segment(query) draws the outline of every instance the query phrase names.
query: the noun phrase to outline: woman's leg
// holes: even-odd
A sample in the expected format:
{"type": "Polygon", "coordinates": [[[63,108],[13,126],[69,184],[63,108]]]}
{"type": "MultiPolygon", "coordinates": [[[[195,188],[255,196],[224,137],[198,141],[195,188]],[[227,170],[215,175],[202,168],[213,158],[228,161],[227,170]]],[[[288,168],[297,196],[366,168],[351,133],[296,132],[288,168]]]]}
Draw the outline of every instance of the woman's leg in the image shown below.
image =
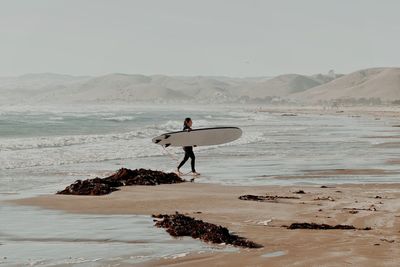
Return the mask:
{"type": "Polygon", "coordinates": [[[189,158],[189,156],[186,152],[185,155],[183,159],[180,164],[179,164],[177,169],[179,170],[186,162],[189,158]]]}
{"type": "Polygon", "coordinates": [[[179,170],[186,162],[189,158],[190,157],[189,153],[190,154],[189,150],[185,147],[184,148],[185,154],[183,159],[180,164],[179,164],[177,168],[178,170],[179,172],[179,170]]]}
{"type": "Polygon", "coordinates": [[[191,148],[189,152],[188,150],[188,155],[191,159],[191,168],[193,173],[196,173],[195,166],[195,154],[194,156],[193,148],[191,148]]]}

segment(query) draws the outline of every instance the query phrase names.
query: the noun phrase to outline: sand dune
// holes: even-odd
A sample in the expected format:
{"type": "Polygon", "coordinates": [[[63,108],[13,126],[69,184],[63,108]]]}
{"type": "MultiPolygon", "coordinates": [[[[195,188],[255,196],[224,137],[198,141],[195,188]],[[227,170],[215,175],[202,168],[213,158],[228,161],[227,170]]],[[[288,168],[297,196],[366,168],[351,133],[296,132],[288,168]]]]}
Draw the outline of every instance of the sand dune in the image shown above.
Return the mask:
{"type": "Polygon", "coordinates": [[[321,101],[327,101],[336,99],[351,98],[359,99],[362,98],[379,98],[384,101],[400,100],[400,68],[371,68],[373,69],[360,70],[343,76],[325,84],[313,88],[303,92],[292,95],[291,97],[300,101],[314,102],[321,101]]]}
{"type": "Polygon", "coordinates": [[[291,94],[304,91],[306,90],[322,84],[322,82],[317,80],[312,77],[295,74],[284,74],[268,80],[257,82],[244,91],[243,95],[248,96],[251,98],[264,98],[270,96],[285,97],[291,94]]]}

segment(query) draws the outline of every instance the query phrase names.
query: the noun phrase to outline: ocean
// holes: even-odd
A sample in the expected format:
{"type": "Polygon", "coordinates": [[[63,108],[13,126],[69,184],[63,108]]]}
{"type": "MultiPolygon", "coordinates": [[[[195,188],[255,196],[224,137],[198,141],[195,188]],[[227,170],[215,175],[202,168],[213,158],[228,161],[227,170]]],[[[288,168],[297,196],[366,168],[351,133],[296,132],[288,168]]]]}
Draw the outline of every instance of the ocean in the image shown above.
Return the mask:
{"type": "MultiPolygon", "coordinates": [[[[399,182],[399,165],[387,163],[400,157],[397,149],[389,144],[398,140],[399,128],[393,127],[396,119],[352,116],[344,114],[284,114],[280,112],[259,112],[256,107],[228,106],[186,106],[126,105],[45,107],[13,106],[0,108],[0,200],[55,193],[76,180],[107,176],[121,168],[147,168],[173,172],[183,155],[182,149],[171,147],[164,149],[150,141],[153,137],[165,132],[181,130],[184,117],[192,117],[194,128],[221,126],[235,126],[243,129],[243,136],[235,142],[217,146],[195,148],[197,171],[202,174],[195,182],[237,185],[284,185],[352,183],[382,183],[399,182]]],[[[128,263],[132,263],[159,257],[171,257],[194,250],[201,251],[221,249],[186,239],[182,244],[171,238],[162,230],[153,228],[151,218],[144,216],[110,216],[76,215],[25,207],[18,207],[2,202],[0,206],[0,265],[9,266],[31,265],[52,266],[59,264],[77,264],[81,266],[101,266],[115,258],[128,263]],[[131,230],[140,233],[145,231],[150,235],[134,234],[127,239],[131,230]],[[113,252],[101,252],[114,248],[113,252]],[[83,227],[90,222],[91,227],[83,227]]],[[[185,164],[182,171],[189,171],[189,164],[185,164]]]]}

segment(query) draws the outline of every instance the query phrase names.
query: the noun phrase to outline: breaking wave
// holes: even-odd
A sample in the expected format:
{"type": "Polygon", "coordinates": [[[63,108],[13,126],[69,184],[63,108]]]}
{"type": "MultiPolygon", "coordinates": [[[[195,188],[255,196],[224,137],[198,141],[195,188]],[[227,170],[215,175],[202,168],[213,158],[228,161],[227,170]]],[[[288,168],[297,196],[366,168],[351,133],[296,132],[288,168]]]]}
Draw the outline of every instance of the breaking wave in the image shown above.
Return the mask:
{"type": "Polygon", "coordinates": [[[106,117],[101,119],[103,120],[119,122],[131,121],[135,119],[135,117],[131,116],[117,116],[113,117],[106,117]]]}

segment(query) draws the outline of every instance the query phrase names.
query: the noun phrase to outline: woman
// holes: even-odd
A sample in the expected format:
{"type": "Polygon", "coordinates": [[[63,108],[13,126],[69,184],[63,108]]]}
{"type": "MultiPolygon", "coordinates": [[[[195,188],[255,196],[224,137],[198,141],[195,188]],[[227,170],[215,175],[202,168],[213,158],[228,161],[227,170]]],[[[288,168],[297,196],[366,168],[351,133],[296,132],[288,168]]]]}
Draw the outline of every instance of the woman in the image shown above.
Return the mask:
{"type": "MultiPolygon", "coordinates": [[[[192,175],[194,175],[196,176],[200,174],[196,172],[195,167],[195,156],[193,150],[193,146],[186,146],[182,148],[185,152],[185,155],[183,159],[177,168],[177,171],[178,175],[182,175],[181,171],[180,173],[180,168],[184,165],[189,158],[191,158],[191,163],[192,175]]],[[[184,120],[184,124],[183,131],[191,131],[192,122],[191,118],[187,118],[184,120]]]]}

